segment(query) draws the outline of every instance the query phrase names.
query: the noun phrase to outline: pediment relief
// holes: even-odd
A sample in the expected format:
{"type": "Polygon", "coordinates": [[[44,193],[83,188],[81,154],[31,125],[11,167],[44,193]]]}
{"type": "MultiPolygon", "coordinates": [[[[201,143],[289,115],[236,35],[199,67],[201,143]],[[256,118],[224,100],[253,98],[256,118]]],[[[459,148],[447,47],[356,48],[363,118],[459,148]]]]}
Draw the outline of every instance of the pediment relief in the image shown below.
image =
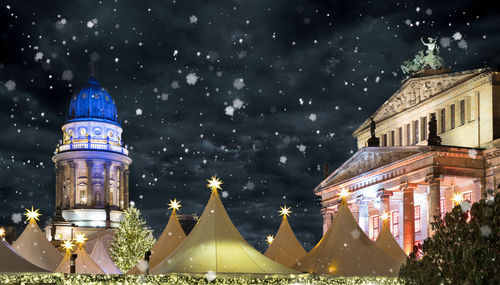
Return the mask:
{"type": "Polygon", "coordinates": [[[360,150],[348,160],[340,167],[333,172],[319,187],[320,188],[330,185],[332,185],[383,166],[410,156],[420,152],[417,148],[400,148],[398,149],[390,147],[382,147],[373,149],[369,148],[364,148],[360,150]]]}
{"type": "MultiPolygon", "coordinates": [[[[379,122],[394,115],[402,112],[430,99],[436,95],[476,76],[482,73],[485,70],[473,70],[476,72],[459,73],[422,77],[411,78],[405,82],[401,88],[397,91],[374,113],[373,117],[376,122],[379,122]]],[[[358,129],[357,131],[363,130],[369,126],[370,120],[366,120],[358,129]]]]}

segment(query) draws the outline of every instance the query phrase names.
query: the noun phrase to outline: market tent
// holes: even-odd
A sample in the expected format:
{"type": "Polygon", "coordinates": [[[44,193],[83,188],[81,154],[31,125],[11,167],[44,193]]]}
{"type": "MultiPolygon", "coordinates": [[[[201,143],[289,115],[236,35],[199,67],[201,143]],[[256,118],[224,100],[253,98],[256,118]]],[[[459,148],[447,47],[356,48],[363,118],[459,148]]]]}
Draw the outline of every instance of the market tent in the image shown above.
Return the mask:
{"type": "MultiPolygon", "coordinates": [[[[151,250],[151,254],[149,264],[149,268],[152,268],[157,265],[164,260],[185,240],[186,236],[178,220],[176,212],[174,208],[167,224],[158,240],[151,250]]],[[[135,265],[127,274],[144,274],[147,266],[144,261],[140,261],[139,264],[135,265]]]]}
{"type": "Polygon", "coordinates": [[[390,230],[390,226],[388,221],[384,221],[382,227],[381,231],[375,243],[375,245],[381,249],[387,254],[396,260],[402,263],[406,263],[407,256],[403,250],[399,245],[392,234],[390,230]]]}
{"type": "Polygon", "coordinates": [[[95,263],[107,274],[122,274],[122,272],[120,271],[112,260],[102,240],[98,238],[98,239],[95,240],[94,246],[91,252],[90,256],[95,263]]]}
{"type": "Polygon", "coordinates": [[[159,274],[171,272],[179,273],[204,274],[211,272],[217,274],[292,274],[297,272],[266,257],[249,245],[234,226],[223,206],[218,194],[217,187],[212,186],[212,193],[204,211],[195,227],[187,237],[169,257],[149,271],[153,274],[159,274]]]}
{"type": "Polygon", "coordinates": [[[292,267],[300,271],[320,274],[327,274],[339,276],[397,276],[401,263],[389,256],[376,246],[366,235],[356,222],[344,200],[334,218],[333,222],[323,237],[316,246],[292,267]]]}
{"type": "MultiPolygon", "coordinates": [[[[76,273],[81,274],[103,274],[105,273],[92,259],[83,248],[80,244],[74,253],[78,255],[75,261],[76,273]]],[[[59,265],[54,272],[65,273],[70,273],[70,261],[72,253],[68,250],[66,250],[66,253],[63,259],[59,265]]]]}
{"type": "Polygon", "coordinates": [[[294,264],[307,253],[300,243],[297,239],[288,222],[287,214],[283,214],[282,222],[276,235],[274,239],[270,244],[264,255],[271,259],[284,265],[289,267],[294,264]]]}
{"type": "Polygon", "coordinates": [[[28,224],[22,233],[12,245],[13,248],[24,258],[37,266],[47,270],[53,272],[61,261],[62,255],[47,239],[39,227],[34,219],[30,219],[28,224]]]}
{"type": "Polygon", "coordinates": [[[20,255],[3,239],[0,243],[0,272],[4,273],[25,272],[48,272],[48,271],[37,266],[31,263],[25,259],[20,255]]]}

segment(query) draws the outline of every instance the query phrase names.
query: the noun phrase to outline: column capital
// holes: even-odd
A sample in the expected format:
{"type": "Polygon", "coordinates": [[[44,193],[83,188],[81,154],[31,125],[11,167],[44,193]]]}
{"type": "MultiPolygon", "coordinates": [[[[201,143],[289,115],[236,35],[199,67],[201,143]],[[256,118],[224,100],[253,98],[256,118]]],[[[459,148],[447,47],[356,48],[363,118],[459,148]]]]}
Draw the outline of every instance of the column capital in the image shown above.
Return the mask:
{"type": "Polygon", "coordinates": [[[393,191],[387,190],[386,190],[383,188],[382,188],[377,191],[377,197],[380,198],[390,198],[388,197],[393,196],[393,191]]]}
{"type": "Polygon", "coordinates": [[[425,179],[425,183],[432,184],[438,183],[443,180],[443,176],[438,173],[432,173],[427,175],[426,175],[425,179]]]}
{"type": "Polygon", "coordinates": [[[400,190],[403,191],[412,191],[416,189],[418,185],[415,183],[403,182],[405,183],[400,184],[400,190]]]}

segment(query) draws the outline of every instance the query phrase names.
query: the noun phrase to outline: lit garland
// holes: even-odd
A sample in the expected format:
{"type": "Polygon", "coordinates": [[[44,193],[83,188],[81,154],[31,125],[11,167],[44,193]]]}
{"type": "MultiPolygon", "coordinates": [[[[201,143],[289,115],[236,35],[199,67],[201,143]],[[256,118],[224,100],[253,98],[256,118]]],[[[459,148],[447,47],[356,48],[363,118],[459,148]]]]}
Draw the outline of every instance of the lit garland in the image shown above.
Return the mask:
{"type": "Polygon", "coordinates": [[[54,273],[50,274],[35,274],[13,275],[0,275],[0,284],[43,284],[91,284],[95,285],[106,284],[171,284],[250,284],[260,284],[264,285],[271,284],[281,285],[290,284],[307,284],[316,285],[323,284],[327,285],[342,284],[348,285],[361,284],[372,284],[391,285],[402,284],[397,278],[375,277],[341,277],[313,276],[308,274],[284,276],[269,275],[261,278],[243,277],[224,277],[219,275],[215,280],[208,282],[204,277],[172,274],[168,275],[111,275],[69,274],[54,273]]]}

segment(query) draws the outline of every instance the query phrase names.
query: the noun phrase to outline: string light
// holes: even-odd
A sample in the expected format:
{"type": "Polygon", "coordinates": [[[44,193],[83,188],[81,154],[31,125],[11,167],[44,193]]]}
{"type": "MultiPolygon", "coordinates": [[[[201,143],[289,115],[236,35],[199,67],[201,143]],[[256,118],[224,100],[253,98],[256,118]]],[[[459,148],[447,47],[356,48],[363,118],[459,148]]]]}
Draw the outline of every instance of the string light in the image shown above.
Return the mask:
{"type": "Polygon", "coordinates": [[[274,241],[274,237],[272,235],[268,235],[266,238],[267,243],[270,244],[274,241]]]}
{"type": "Polygon", "coordinates": [[[39,218],[38,218],[41,214],[39,213],[39,209],[34,210],[32,205],[31,210],[26,208],[26,212],[24,214],[27,218],[28,221],[39,221],[39,218]]]}
{"type": "Polygon", "coordinates": [[[223,182],[217,177],[216,176],[212,176],[212,178],[206,181],[208,182],[207,187],[211,189],[213,191],[218,190],[216,189],[221,189],[221,186],[220,186],[223,182]]]}
{"type": "Polygon", "coordinates": [[[281,213],[279,214],[285,217],[289,216],[292,211],[291,212],[290,207],[286,207],[286,205],[282,206],[284,207],[280,207],[281,209],[281,210],[277,212],[281,213]]]}
{"type": "Polygon", "coordinates": [[[182,201],[177,201],[174,197],[174,200],[170,200],[170,201],[169,205],[168,203],[169,209],[173,209],[173,211],[179,210],[182,207],[180,203],[182,201]]]}

